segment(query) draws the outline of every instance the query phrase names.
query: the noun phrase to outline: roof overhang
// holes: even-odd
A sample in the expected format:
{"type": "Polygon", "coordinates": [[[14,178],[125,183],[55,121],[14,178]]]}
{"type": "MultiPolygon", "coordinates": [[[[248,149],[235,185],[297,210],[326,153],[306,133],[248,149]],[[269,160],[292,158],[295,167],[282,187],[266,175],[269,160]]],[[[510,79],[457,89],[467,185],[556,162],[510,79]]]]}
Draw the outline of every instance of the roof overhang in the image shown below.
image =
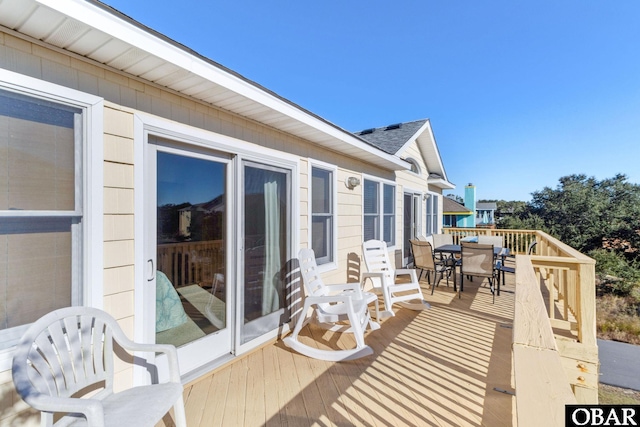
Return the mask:
{"type": "Polygon", "coordinates": [[[444,167],[430,123],[430,120],[427,119],[423,125],[416,132],[404,145],[401,149],[397,151],[396,155],[401,157],[403,152],[415,141],[418,147],[421,152],[427,167],[429,174],[427,181],[428,184],[442,189],[454,189],[455,185],[448,181],[444,167]]]}
{"type": "Polygon", "coordinates": [[[384,153],[351,133],[289,101],[284,98],[145,26],[110,7],[95,0],[5,0],[0,2],[0,25],[48,45],[94,61],[125,74],[160,86],[198,101],[206,103],[306,140],[326,149],[392,170],[410,169],[410,165],[398,157],[384,153]]]}
{"type": "Polygon", "coordinates": [[[463,211],[445,211],[444,210],[443,215],[449,215],[466,216],[470,216],[474,215],[474,213],[470,211],[469,212],[463,211]]]}
{"type": "Polygon", "coordinates": [[[457,187],[456,186],[445,179],[441,178],[432,178],[430,176],[427,180],[428,185],[430,185],[443,189],[454,189],[457,187]]]}

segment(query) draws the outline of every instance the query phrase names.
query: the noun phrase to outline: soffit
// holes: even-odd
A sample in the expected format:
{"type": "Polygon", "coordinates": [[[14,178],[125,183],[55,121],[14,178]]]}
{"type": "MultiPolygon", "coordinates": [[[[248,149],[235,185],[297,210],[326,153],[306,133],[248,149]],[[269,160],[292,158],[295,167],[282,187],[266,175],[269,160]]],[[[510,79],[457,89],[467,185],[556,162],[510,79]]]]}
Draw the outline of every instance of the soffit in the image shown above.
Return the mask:
{"type": "Polygon", "coordinates": [[[94,0],[0,0],[0,25],[46,43],[82,56],[204,102],[302,138],[330,150],[393,170],[409,169],[409,165],[397,157],[383,152],[353,134],[302,108],[255,83],[116,11],[108,6],[94,0]]]}

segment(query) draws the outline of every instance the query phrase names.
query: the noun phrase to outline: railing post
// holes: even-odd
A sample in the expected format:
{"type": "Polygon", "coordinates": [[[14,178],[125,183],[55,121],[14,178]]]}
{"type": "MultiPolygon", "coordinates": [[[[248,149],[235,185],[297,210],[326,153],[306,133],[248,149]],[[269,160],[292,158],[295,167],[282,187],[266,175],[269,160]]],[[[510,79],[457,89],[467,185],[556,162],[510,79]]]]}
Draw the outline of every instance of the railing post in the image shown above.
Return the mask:
{"type": "Polygon", "coordinates": [[[582,321],[578,333],[578,340],[585,345],[590,346],[596,346],[596,324],[595,283],[595,263],[583,263],[579,265],[578,274],[578,296],[580,316],[582,321]]]}

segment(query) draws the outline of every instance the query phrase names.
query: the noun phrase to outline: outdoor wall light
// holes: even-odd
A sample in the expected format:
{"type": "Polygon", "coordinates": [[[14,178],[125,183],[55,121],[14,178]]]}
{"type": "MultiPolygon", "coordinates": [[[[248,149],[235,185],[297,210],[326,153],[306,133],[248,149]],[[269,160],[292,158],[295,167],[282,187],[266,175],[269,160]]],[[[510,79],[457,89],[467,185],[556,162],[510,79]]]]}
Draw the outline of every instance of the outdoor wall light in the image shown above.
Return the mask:
{"type": "Polygon", "coordinates": [[[345,183],[346,187],[352,190],[359,185],[360,185],[360,179],[356,177],[348,177],[347,179],[346,177],[345,183]]]}

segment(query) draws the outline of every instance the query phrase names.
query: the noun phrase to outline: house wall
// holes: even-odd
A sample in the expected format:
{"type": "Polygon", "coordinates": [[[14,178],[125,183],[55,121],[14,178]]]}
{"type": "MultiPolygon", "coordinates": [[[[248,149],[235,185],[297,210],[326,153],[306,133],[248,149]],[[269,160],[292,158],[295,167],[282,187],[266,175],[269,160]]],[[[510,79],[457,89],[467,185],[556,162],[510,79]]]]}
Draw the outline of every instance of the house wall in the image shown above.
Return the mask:
{"type": "MultiPolygon", "coordinates": [[[[415,141],[407,147],[400,157],[405,158],[412,158],[418,163],[420,170],[420,175],[410,171],[396,171],[397,193],[397,210],[398,220],[396,221],[398,238],[396,246],[397,250],[402,250],[401,239],[403,239],[403,195],[405,191],[414,191],[435,193],[442,196],[442,189],[431,186],[427,183],[429,172],[424,158],[416,142],[415,141]]],[[[423,200],[421,204],[420,234],[426,235],[426,202],[423,200]]],[[[442,197],[439,197],[438,204],[438,213],[439,217],[437,222],[441,227],[442,221],[442,197]]]]}
{"type": "MultiPolygon", "coordinates": [[[[301,158],[299,200],[300,246],[308,246],[308,220],[309,182],[307,162],[309,158],[336,165],[338,169],[338,268],[325,274],[325,280],[343,282],[348,279],[347,260],[360,256],[362,239],[362,185],[350,190],[341,184],[349,176],[361,177],[365,173],[387,179],[394,179],[393,173],[345,156],[319,148],[304,140],[214,107],[193,100],[124,74],[109,69],[58,49],[48,47],[37,41],[20,38],[17,34],[0,32],[0,67],[18,73],[105,98],[104,119],[104,238],[103,307],[116,318],[128,336],[134,337],[135,302],[135,249],[144,243],[135,241],[134,232],[134,194],[143,190],[134,186],[135,159],[134,148],[140,141],[134,141],[134,113],[139,111],[238,139],[267,148],[296,155],[301,158]]],[[[0,425],[36,425],[39,421],[19,398],[13,389],[10,371],[2,371],[0,375],[0,425]]],[[[117,368],[117,389],[128,388],[134,380],[131,367],[121,362],[117,368]]],[[[398,236],[401,236],[402,200],[402,185],[397,188],[398,236]]],[[[406,185],[420,187],[414,177],[405,177],[406,185]]]]}

